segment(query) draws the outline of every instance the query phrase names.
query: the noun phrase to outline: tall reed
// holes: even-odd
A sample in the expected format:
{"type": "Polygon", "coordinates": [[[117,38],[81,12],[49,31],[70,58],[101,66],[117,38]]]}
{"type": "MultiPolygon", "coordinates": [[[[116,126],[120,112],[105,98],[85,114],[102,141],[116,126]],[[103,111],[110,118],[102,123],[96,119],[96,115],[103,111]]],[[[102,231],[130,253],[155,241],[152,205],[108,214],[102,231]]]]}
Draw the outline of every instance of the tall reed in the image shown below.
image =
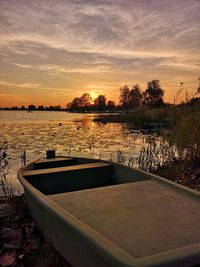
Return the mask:
{"type": "Polygon", "coordinates": [[[6,199],[13,196],[13,190],[11,186],[10,186],[7,178],[8,172],[9,174],[10,164],[8,159],[7,150],[7,146],[8,146],[7,142],[3,142],[0,147],[0,194],[4,197],[2,198],[6,198],[6,199]]]}

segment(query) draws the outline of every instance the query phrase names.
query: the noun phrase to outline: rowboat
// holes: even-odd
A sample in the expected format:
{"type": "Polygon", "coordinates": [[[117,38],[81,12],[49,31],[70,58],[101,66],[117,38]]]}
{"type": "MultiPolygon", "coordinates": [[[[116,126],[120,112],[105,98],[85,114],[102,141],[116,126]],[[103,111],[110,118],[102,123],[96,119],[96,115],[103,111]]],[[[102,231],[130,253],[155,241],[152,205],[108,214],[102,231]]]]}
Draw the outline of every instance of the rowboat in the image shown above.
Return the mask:
{"type": "Polygon", "coordinates": [[[52,243],[55,248],[74,267],[123,267],[182,266],[193,266],[200,263],[200,236],[199,232],[200,218],[200,194],[192,190],[155,175],[112,162],[83,158],[61,157],[42,158],[33,162],[18,171],[18,178],[24,188],[29,208],[43,233],[52,243]]]}

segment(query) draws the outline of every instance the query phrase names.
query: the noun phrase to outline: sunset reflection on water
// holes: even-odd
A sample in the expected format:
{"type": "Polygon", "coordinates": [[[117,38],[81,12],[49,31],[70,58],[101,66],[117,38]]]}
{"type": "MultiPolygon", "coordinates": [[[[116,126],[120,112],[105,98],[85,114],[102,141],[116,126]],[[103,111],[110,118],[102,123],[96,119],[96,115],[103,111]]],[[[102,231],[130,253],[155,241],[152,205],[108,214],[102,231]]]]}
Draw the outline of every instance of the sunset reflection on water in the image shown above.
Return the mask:
{"type": "Polygon", "coordinates": [[[17,171],[21,166],[21,152],[26,149],[27,163],[44,155],[47,149],[55,149],[58,156],[59,155],[64,155],[84,157],[99,158],[109,160],[117,161],[117,155],[118,151],[121,151],[125,160],[131,157],[138,157],[146,136],[140,132],[132,132],[129,126],[125,124],[115,123],[96,123],[92,121],[95,115],[91,114],[76,114],[61,112],[35,112],[28,114],[27,112],[17,111],[0,111],[1,122],[0,123],[1,130],[0,137],[0,142],[7,141],[8,143],[8,148],[7,152],[9,156],[11,167],[9,175],[9,178],[13,184],[17,187],[19,186],[16,176],[17,171]]]}

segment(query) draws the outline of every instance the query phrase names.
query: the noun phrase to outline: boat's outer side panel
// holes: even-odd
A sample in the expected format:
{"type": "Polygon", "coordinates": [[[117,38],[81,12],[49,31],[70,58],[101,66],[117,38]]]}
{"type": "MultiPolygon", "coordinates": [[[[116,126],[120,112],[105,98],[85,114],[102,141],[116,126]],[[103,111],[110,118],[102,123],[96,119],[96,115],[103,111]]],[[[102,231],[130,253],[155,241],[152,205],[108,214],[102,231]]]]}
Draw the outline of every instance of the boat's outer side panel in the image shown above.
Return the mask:
{"type": "Polygon", "coordinates": [[[48,240],[50,240],[57,251],[59,251],[65,258],[71,264],[75,267],[112,267],[105,260],[96,253],[84,242],[80,238],[74,230],[61,219],[53,214],[49,211],[36,200],[31,196],[31,194],[26,191],[26,196],[28,204],[33,216],[37,221],[41,230],[45,235],[48,240]]]}

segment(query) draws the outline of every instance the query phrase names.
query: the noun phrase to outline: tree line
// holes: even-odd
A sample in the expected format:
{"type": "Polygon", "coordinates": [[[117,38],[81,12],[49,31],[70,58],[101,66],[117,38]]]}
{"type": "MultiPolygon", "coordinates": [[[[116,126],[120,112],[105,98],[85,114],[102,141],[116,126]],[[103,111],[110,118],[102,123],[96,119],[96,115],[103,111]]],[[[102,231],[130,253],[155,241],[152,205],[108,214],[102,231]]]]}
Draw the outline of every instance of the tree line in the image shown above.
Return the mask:
{"type": "Polygon", "coordinates": [[[0,109],[7,110],[21,110],[34,111],[38,110],[39,111],[59,111],[66,110],[66,109],[61,107],[60,105],[55,106],[49,105],[51,106],[47,106],[39,105],[37,106],[33,104],[28,105],[27,107],[23,105],[21,107],[15,106],[8,108],[9,107],[5,108],[0,108],[0,109]]]}
{"type": "Polygon", "coordinates": [[[80,97],[75,97],[71,102],[67,104],[67,110],[74,112],[75,111],[100,111],[111,110],[109,111],[124,109],[122,110],[134,109],[143,105],[151,107],[160,107],[164,105],[163,97],[164,95],[164,91],[161,86],[159,80],[153,80],[148,82],[146,90],[143,92],[138,84],[133,85],[131,89],[126,85],[120,88],[120,92],[119,103],[117,106],[113,100],[107,100],[105,95],[100,95],[92,101],[92,97],[89,93],[85,93],[80,97]]]}
{"type": "Polygon", "coordinates": [[[114,110],[116,109],[116,105],[114,101],[110,100],[108,102],[105,95],[99,95],[94,101],[89,93],[85,93],[80,97],[75,97],[71,102],[67,104],[67,110],[74,112],[75,111],[94,111],[98,110],[99,111],[110,110],[114,110]]]}
{"type": "MultiPolygon", "coordinates": [[[[66,105],[66,108],[62,108],[60,105],[54,106],[50,106],[46,107],[42,105],[36,106],[31,103],[28,107],[22,106],[20,108],[16,106],[9,108],[4,108],[2,109],[17,110],[27,110],[32,111],[37,110],[44,111],[42,110],[53,111],[69,111],[73,112],[98,111],[104,111],[127,110],[131,110],[137,108],[141,106],[146,106],[152,108],[158,108],[166,105],[163,99],[164,95],[164,91],[162,88],[159,80],[152,80],[147,83],[146,89],[142,92],[140,85],[136,84],[131,87],[127,85],[122,86],[120,89],[119,104],[117,104],[111,100],[107,100],[105,95],[100,95],[93,100],[89,93],[85,93],[80,97],[75,97],[71,102],[66,105]]],[[[199,79],[199,86],[196,93],[189,97],[186,91],[186,97],[185,101],[182,101],[181,104],[189,104],[193,105],[200,104],[200,98],[196,96],[200,93],[200,77],[199,79]]],[[[180,101],[181,97],[180,96],[183,90],[183,83],[181,82],[180,88],[177,93],[177,95],[174,100],[174,105],[178,105],[180,101]]]]}

